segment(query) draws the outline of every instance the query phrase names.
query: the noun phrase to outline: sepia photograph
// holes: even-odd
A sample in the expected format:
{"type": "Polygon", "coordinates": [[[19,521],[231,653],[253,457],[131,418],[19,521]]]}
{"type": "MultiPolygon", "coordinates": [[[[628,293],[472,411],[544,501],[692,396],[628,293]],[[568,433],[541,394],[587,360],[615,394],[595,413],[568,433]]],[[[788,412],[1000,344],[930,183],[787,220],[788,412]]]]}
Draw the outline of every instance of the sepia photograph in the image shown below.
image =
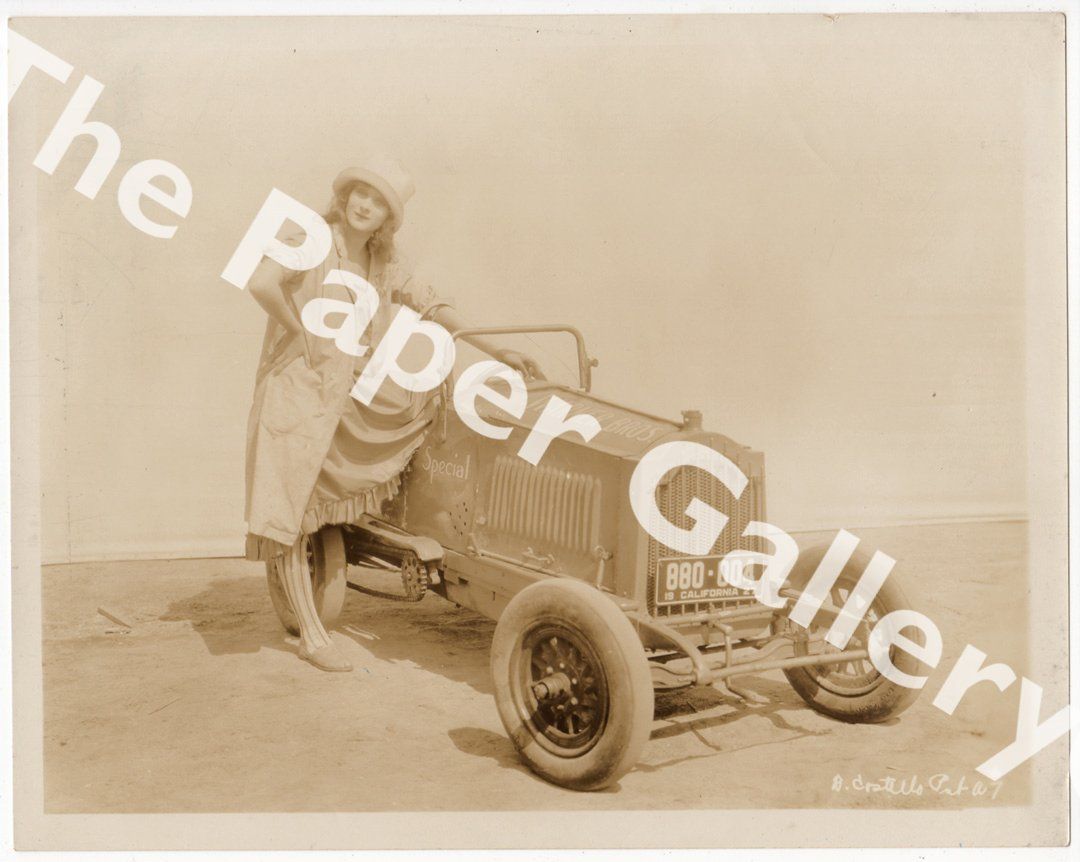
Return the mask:
{"type": "Polygon", "coordinates": [[[1063,11],[792,14],[637,12],[466,14],[442,13],[197,15],[15,15],[6,21],[14,847],[19,850],[1064,847],[1070,843],[1069,632],[1066,16],[1063,11]]]}

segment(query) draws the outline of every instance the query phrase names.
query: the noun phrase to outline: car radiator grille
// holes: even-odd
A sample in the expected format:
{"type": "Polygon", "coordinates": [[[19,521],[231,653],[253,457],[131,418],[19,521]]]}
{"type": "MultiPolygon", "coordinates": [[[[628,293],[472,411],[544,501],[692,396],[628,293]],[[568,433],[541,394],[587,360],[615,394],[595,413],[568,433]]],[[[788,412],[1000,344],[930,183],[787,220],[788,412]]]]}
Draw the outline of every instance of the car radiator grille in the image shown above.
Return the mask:
{"type": "Polygon", "coordinates": [[[492,528],[543,543],[554,544],[574,552],[591,553],[599,543],[601,481],[596,477],[546,466],[533,466],[515,456],[501,456],[496,459],[490,493],[490,523],[492,528]]]}
{"type": "MultiPolygon", "coordinates": [[[[669,483],[658,488],[657,497],[658,507],[663,516],[678,527],[690,529],[694,522],[684,513],[691,500],[697,498],[726,514],[729,520],[709,555],[723,555],[739,548],[751,551],[762,551],[763,540],[758,537],[743,537],[742,533],[749,521],[762,519],[762,480],[760,476],[752,477],[738,500],[713,477],[701,470],[681,469],[669,483]]],[[[650,535],[647,544],[647,602],[649,613],[661,617],[703,612],[754,604],[755,600],[749,595],[706,602],[694,602],[657,606],[655,602],[655,582],[658,558],[683,556],[663,546],[650,535]]]]}

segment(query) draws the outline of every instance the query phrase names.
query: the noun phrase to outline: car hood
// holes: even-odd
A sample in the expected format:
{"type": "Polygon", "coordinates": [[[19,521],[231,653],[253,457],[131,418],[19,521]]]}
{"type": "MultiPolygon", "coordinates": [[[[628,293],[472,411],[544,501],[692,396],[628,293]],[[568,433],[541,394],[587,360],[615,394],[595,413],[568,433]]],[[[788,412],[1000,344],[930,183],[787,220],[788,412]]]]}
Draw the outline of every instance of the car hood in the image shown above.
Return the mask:
{"type": "Polygon", "coordinates": [[[477,399],[476,408],[480,416],[493,422],[529,429],[533,427],[552,396],[556,396],[571,404],[570,416],[586,413],[596,418],[601,426],[601,431],[587,443],[582,442],[580,436],[571,433],[564,439],[611,455],[633,458],[639,457],[666,438],[679,436],[680,423],[622,406],[576,389],[548,382],[535,382],[528,385],[528,405],[522,416],[517,418],[481,399],[477,399]]]}

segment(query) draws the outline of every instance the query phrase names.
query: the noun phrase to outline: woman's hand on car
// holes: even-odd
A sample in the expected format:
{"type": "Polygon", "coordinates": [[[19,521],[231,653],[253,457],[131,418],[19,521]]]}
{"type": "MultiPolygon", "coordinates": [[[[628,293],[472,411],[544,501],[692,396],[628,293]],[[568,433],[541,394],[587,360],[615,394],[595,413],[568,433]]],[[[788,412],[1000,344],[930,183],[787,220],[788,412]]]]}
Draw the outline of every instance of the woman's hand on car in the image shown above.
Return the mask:
{"type": "Polygon", "coordinates": [[[512,350],[500,350],[496,357],[500,361],[517,371],[527,380],[547,380],[539,365],[530,355],[512,350]]]}

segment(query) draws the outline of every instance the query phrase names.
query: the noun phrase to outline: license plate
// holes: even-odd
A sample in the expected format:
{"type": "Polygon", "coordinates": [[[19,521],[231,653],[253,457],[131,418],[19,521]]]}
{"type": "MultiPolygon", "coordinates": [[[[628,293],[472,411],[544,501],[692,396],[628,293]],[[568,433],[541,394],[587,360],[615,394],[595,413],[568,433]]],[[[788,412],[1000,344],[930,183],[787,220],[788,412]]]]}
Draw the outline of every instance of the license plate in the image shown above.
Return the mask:
{"type": "Polygon", "coordinates": [[[750,597],[754,593],[732,587],[723,577],[723,556],[718,556],[696,557],[661,558],[657,562],[655,584],[655,601],[657,605],[665,605],[726,600],[750,597]]]}

